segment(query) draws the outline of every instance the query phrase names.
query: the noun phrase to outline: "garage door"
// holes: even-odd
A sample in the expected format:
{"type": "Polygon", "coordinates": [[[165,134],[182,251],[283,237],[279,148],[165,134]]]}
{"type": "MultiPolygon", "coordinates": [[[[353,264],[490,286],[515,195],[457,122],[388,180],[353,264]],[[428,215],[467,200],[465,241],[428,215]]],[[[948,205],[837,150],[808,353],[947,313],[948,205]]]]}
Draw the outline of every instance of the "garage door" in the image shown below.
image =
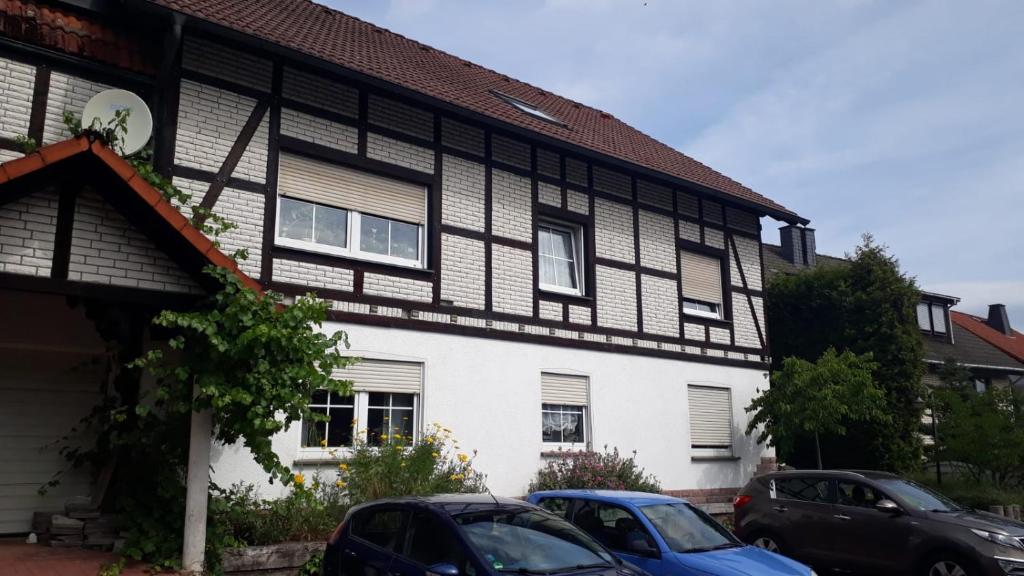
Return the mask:
{"type": "Polygon", "coordinates": [[[62,511],[65,500],[71,496],[90,496],[93,474],[87,470],[68,471],[60,485],[41,497],[37,490],[66,466],[55,444],[79,422],[99,400],[104,370],[97,356],[85,353],[11,349],[0,347],[0,534],[29,532],[33,511],[62,511]]]}

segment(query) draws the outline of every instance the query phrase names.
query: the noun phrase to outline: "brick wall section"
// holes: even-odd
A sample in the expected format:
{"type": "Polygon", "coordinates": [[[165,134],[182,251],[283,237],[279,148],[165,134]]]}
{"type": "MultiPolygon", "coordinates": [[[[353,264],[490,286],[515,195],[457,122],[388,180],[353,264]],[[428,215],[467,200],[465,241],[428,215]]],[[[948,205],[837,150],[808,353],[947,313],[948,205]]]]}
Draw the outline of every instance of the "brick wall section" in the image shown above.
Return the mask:
{"type": "Polygon", "coordinates": [[[539,306],[539,314],[541,318],[549,320],[562,321],[563,317],[562,310],[562,304],[557,302],[545,301],[541,300],[539,306]]]}
{"type": "Polygon", "coordinates": [[[673,210],[673,193],[670,188],[652,183],[644,180],[638,180],[637,186],[638,192],[638,201],[642,203],[655,206],[669,210],[673,210]]]}
{"type": "Polygon", "coordinates": [[[485,227],[485,170],[483,165],[450,155],[444,155],[442,163],[442,223],[482,232],[485,227]]]}
{"type": "Polygon", "coordinates": [[[689,241],[699,243],[701,239],[701,226],[698,224],[686,221],[679,221],[679,237],[689,241]]]}
{"type": "Polygon", "coordinates": [[[282,109],[280,130],[282,135],[289,136],[335,149],[352,153],[356,153],[358,146],[358,132],[356,128],[343,124],[323,119],[304,113],[288,109],[282,109]]]}
{"type": "Polygon", "coordinates": [[[673,220],[665,216],[640,209],[639,215],[640,249],[640,261],[643,266],[675,273],[676,268],[676,246],[674,238],[675,233],[673,220]]]}
{"type": "Polygon", "coordinates": [[[679,213],[696,218],[699,214],[698,201],[696,197],[689,194],[683,193],[677,193],[678,211],[679,213]]]}
{"type": "Polygon", "coordinates": [[[27,135],[28,131],[34,87],[35,67],[0,57],[0,137],[13,138],[19,135],[27,135]]]}
{"type": "Polygon", "coordinates": [[[497,161],[516,166],[527,170],[531,169],[530,147],[528,144],[499,135],[492,135],[492,158],[497,161]]]}
{"type": "Polygon", "coordinates": [[[597,256],[633,263],[635,259],[632,207],[616,202],[597,198],[595,202],[595,238],[597,256]]]}
{"type": "Polygon", "coordinates": [[[741,489],[740,487],[727,487],[725,488],[687,489],[681,490],[666,490],[662,493],[674,497],[686,499],[695,505],[699,505],[717,503],[731,503],[732,500],[741,489]]]}
{"type": "Polygon", "coordinates": [[[533,261],[531,252],[495,244],[492,248],[492,309],[498,312],[526,315],[533,315],[533,277],[532,273],[533,261]]]}
{"type": "Polygon", "coordinates": [[[291,284],[308,286],[314,288],[323,288],[336,290],[353,291],[353,271],[346,269],[326,266],[310,263],[274,258],[272,263],[273,269],[273,280],[291,284]]]}
{"type": "Polygon", "coordinates": [[[726,249],[725,245],[724,234],[721,230],[705,226],[704,229],[705,236],[704,241],[705,245],[720,249],[726,249]]]}
{"type": "Polygon", "coordinates": [[[500,170],[492,170],[492,232],[498,236],[532,242],[531,185],[530,179],[500,170]]]}
{"type": "MultiPolygon", "coordinates": [[[[762,272],[760,262],[759,243],[755,239],[738,236],[733,236],[736,248],[749,290],[761,290],[763,286],[762,272]]],[[[729,259],[733,261],[732,278],[732,282],[735,286],[740,284],[740,279],[738,273],[735,268],[735,257],[729,259]]]]}
{"type": "Polygon", "coordinates": [[[678,290],[676,281],[647,275],[642,275],[641,280],[641,290],[643,302],[643,308],[644,332],[677,337],[679,330],[678,290]]]}
{"type": "Polygon", "coordinates": [[[538,182],[538,199],[540,203],[558,207],[561,207],[561,189],[557,186],[552,185],[545,182],[538,182]]]}
{"type": "Polygon", "coordinates": [[[567,207],[569,210],[583,214],[589,214],[589,197],[585,194],[572,190],[567,190],[566,193],[567,203],[567,207]]]}
{"type": "Polygon", "coordinates": [[[444,234],[441,241],[442,258],[441,277],[441,299],[450,301],[456,306],[483,309],[485,305],[485,244],[481,241],[444,234]]]}
{"type": "Polygon", "coordinates": [[[731,341],[730,331],[727,329],[715,327],[711,327],[709,330],[711,343],[729,344],[731,341]]]}
{"type": "Polygon", "coordinates": [[[77,195],[72,232],[68,279],[94,283],[178,292],[201,293],[200,287],[148,238],[133,226],[116,210],[95,193],[87,191],[77,195]]]}
{"type": "Polygon", "coordinates": [[[753,233],[759,233],[760,229],[759,220],[756,214],[731,207],[726,207],[726,216],[729,227],[753,233]]]}
{"type": "MultiPolygon", "coordinates": [[[[213,172],[218,171],[256,104],[254,99],[217,88],[183,80],[181,86],[176,144],[175,162],[181,165],[213,172]]],[[[239,178],[261,183],[265,181],[268,140],[268,119],[266,115],[232,174],[239,178]]]]}
{"type": "Polygon", "coordinates": [[[12,160],[20,158],[24,156],[21,152],[8,150],[4,149],[0,149],[0,164],[12,160]]]}
{"type": "Polygon", "coordinates": [[[732,294],[733,325],[735,332],[735,339],[736,345],[755,348],[760,347],[760,343],[758,335],[747,299],[746,295],[736,293],[732,294]]]}
{"type": "Polygon", "coordinates": [[[38,276],[49,276],[51,272],[56,225],[58,197],[56,191],[45,191],[0,205],[0,272],[38,276]]]}
{"type": "Polygon", "coordinates": [[[432,282],[415,280],[384,275],[367,273],[364,277],[364,294],[422,302],[428,302],[432,301],[433,287],[432,282]]]}
{"type": "Polygon", "coordinates": [[[691,340],[705,341],[705,329],[703,325],[698,324],[684,323],[684,338],[691,340]]]}
{"type": "Polygon", "coordinates": [[[424,110],[372,94],[368,97],[368,120],[370,124],[384,127],[427,140],[433,140],[433,114],[424,110]]]}
{"type": "Polygon", "coordinates": [[[555,178],[560,178],[560,158],[558,153],[539,148],[537,150],[537,166],[538,172],[544,175],[555,178]]]}
{"type": "MultiPolygon", "coordinates": [[[[214,213],[224,217],[239,226],[221,235],[219,239],[223,251],[230,256],[235,250],[244,248],[248,250],[249,259],[239,261],[239,267],[247,274],[254,278],[258,278],[261,272],[262,252],[262,239],[264,208],[264,198],[262,194],[225,187],[213,209],[214,213]]],[[[176,177],[173,182],[176,187],[192,195],[192,203],[197,203],[202,200],[210,186],[208,183],[176,177]]]]}
{"type": "Polygon", "coordinates": [[[582,186],[588,186],[587,171],[587,164],[580,160],[573,158],[566,157],[565,161],[566,167],[566,179],[570,182],[582,186]]]}
{"type": "Polygon", "coordinates": [[[636,308],[636,277],[634,272],[622,270],[601,266],[597,266],[596,272],[598,325],[602,327],[632,330],[637,330],[636,308]]]}
{"type": "MultiPolygon", "coordinates": [[[[45,115],[43,143],[47,144],[62,141],[71,137],[63,122],[63,114],[65,110],[72,112],[79,116],[87,102],[94,95],[111,87],[109,86],[57,72],[52,72],[45,115]]],[[[91,119],[83,119],[83,124],[88,124],[91,119]]]]}
{"type": "Polygon", "coordinates": [[[434,169],[434,154],[432,150],[370,132],[367,137],[367,156],[372,159],[383,161],[423,172],[432,173],[434,169]]]}
{"type": "Polygon", "coordinates": [[[592,321],[591,309],[589,307],[570,305],[569,308],[569,321],[574,324],[591,325],[592,321]]]}
{"type": "Polygon", "coordinates": [[[182,54],[182,67],[191,70],[263,91],[270,92],[272,77],[272,62],[204,39],[187,36],[184,42],[182,54]]]}
{"type": "Polygon", "coordinates": [[[358,116],[358,91],[352,87],[326,78],[289,67],[284,67],[282,78],[282,94],[284,98],[300,102],[355,118],[358,116]]]}
{"type": "Polygon", "coordinates": [[[593,186],[595,190],[601,191],[621,196],[628,198],[632,198],[631,182],[630,178],[623,174],[609,170],[596,165],[593,169],[593,186]]]}
{"type": "Polygon", "coordinates": [[[442,121],[442,141],[443,145],[481,156],[484,156],[484,130],[445,118],[442,121]]]}

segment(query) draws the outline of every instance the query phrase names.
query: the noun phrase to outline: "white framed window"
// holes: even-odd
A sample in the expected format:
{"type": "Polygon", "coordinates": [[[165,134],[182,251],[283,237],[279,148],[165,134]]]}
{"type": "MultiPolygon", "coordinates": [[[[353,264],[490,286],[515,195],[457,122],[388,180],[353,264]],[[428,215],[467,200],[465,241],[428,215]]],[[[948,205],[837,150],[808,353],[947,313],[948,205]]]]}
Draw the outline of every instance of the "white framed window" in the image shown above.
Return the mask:
{"type": "Polygon", "coordinates": [[[940,304],[925,302],[919,302],[916,309],[917,320],[919,327],[922,331],[931,332],[935,334],[943,335],[947,333],[947,320],[948,310],[944,305],[940,304]]]}
{"type": "Polygon", "coordinates": [[[541,377],[541,430],[542,442],[549,449],[561,448],[580,449],[590,448],[589,380],[588,376],[542,372],[541,377]]]}
{"type": "Polygon", "coordinates": [[[724,298],[722,278],[722,258],[684,250],[679,252],[680,266],[682,277],[682,307],[684,314],[708,318],[719,319],[723,318],[723,304],[724,298]]]}
{"type": "Polygon", "coordinates": [[[374,261],[400,266],[424,268],[426,261],[426,231],[427,195],[425,186],[400,181],[292,154],[282,153],[280,157],[275,241],[277,245],[314,252],[374,261]]]}
{"type": "Polygon", "coordinates": [[[493,94],[522,112],[539,119],[559,125],[565,126],[564,122],[552,115],[545,112],[533,105],[517,98],[496,91],[492,91],[493,94]]]}
{"type": "Polygon", "coordinates": [[[730,388],[707,385],[689,385],[687,389],[690,422],[691,444],[691,453],[695,456],[720,456],[729,457],[733,455],[733,426],[731,392],[730,388]]]}
{"type": "Polygon", "coordinates": [[[583,250],[582,227],[541,220],[538,224],[538,245],[539,289],[546,291],[574,295],[584,295],[583,250]]]}

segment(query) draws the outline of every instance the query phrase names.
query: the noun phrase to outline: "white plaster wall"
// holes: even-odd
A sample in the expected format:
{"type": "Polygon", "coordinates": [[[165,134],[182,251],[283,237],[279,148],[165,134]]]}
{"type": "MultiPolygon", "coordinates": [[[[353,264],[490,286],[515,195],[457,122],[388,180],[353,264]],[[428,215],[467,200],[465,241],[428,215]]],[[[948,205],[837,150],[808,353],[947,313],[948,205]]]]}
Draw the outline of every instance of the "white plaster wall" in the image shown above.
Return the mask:
{"type": "MultiPolygon", "coordinates": [[[[421,402],[423,423],[439,422],[454,430],[464,451],[478,449],[477,468],[488,475],[488,486],[497,494],[513,496],[525,494],[531,477],[542,464],[540,375],[543,370],[568,370],[590,376],[593,446],[598,449],[607,444],[627,454],[636,449],[638,462],[659,478],[664,489],[742,487],[766,452],[743,433],[747,419],[744,408],[766,380],[762,371],[641,356],[375,327],[326,323],[324,330],[347,329],[354,354],[424,362],[424,392],[421,402]],[[686,389],[689,383],[724,385],[732,388],[736,461],[691,462],[686,389]]],[[[263,495],[276,497],[283,488],[265,483],[266,475],[254,464],[245,448],[216,446],[213,453],[214,481],[222,486],[241,481],[260,483],[263,495]]],[[[300,428],[299,424],[274,439],[274,447],[285,463],[292,465],[298,452],[300,428]]],[[[322,469],[330,475],[334,466],[327,464],[322,469]]],[[[311,473],[312,467],[297,468],[311,473]]]]}

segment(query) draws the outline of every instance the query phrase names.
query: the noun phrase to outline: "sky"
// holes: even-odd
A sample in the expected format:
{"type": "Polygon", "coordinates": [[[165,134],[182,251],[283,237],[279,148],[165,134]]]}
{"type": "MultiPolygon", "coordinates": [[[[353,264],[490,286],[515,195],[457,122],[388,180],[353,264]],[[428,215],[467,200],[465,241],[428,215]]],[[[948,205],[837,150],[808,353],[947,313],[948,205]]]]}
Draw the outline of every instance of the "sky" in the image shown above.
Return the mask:
{"type": "MultiPolygon", "coordinates": [[[[1006,303],[1012,324],[1024,332],[1024,2],[1016,0],[929,1],[815,0],[732,1],[682,0],[328,0],[328,5],[442,50],[605,111],[811,219],[820,253],[839,255],[852,251],[866,232],[885,245],[923,289],[961,297],[957,310],[984,315],[989,303],[1006,303]]],[[[777,222],[764,220],[763,240],[778,244],[777,222]]]]}

